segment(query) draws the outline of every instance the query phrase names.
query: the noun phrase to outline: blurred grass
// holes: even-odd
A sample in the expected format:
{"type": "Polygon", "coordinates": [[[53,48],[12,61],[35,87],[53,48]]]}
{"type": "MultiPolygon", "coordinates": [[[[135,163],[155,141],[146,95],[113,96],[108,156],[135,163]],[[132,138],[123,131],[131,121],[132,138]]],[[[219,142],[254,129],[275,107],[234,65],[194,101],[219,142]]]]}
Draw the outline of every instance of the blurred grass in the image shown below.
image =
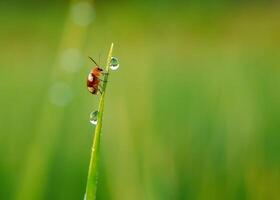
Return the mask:
{"type": "Polygon", "coordinates": [[[209,4],[205,3],[155,2],[113,2],[103,3],[98,1],[94,4],[95,16],[93,23],[85,28],[72,25],[68,14],[72,4],[65,1],[52,2],[46,3],[39,2],[21,3],[2,3],[0,15],[1,28],[0,33],[1,46],[0,73],[1,82],[0,149],[0,199],[83,199],[92,134],[88,116],[97,100],[86,92],[85,79],[92,64],[86,60],[88,55],[98,58],[99,52],[104,65],[107,45],[112,41],[116,41],[117,48],[115,54],[120,60],[121,66],[117,76],[110,76],[108,100],[104,118],[104,128],[102,138],[100,185],[96,199],[279,199],[280,176],[279,172],[280,158],[279,114],[280,109],[279,80],[279,37],[280,33],[279,4],[271,2],[231,3],[224,1],[209,4]],[[77,72],[72,74],[62,70],[59,65],[60,54],[64,48],[78,47],[82,53],[82,68],[77,72]],[[69,104],[63,107],[57,107],[49,102],[49,91],[53,84],[61,81],[70,86],[73,97],[69,104]],[[30,160],[32,149],[36,146],[34,165],[30,160]]]}

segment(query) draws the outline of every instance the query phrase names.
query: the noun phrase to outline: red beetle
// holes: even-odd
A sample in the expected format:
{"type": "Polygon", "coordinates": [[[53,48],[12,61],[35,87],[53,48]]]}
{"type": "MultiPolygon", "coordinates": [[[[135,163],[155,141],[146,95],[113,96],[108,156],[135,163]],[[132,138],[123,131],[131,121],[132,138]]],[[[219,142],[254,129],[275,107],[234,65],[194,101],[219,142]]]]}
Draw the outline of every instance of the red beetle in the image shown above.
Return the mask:
{"type": "Polygon", "coordinates": [[[99,65],[90,57],[89,57],[96,65],[91,71],[88,76],[87,81],[87,87],[89,92],[95,95],[97,95],[98,91],[102,94],[102,91],[100,89],[100,81],[102,81],[99,77],[101,76],[103,69],[99,67],[99,65]]]}

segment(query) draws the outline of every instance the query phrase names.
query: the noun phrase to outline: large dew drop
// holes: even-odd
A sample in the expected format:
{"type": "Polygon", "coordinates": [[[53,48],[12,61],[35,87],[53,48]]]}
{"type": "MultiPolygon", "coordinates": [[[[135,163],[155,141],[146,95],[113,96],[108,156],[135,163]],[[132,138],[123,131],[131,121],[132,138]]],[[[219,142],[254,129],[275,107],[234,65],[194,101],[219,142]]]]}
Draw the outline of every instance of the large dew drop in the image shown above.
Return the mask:
{"type": "Polygon", "coordinates": [[[119,62],[117,58],[115,57],[111,57],[110,66],[109,65],[110,69],[115,70],[117,70],[119,67],[119,62]]]}
{"type": "Polygon", "coordinates": [[[90,113],[90,123],[94,125],[98,124],[97,123],[97,121],[98,111],[94,111],[90,113]]]}

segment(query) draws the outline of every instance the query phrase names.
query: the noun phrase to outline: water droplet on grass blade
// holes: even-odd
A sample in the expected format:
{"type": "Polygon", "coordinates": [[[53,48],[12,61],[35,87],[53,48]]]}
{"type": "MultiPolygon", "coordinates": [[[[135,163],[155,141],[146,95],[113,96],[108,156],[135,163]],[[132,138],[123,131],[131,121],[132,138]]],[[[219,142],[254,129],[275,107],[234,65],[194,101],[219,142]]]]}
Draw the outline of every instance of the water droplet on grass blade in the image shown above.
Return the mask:
{"type": "Polygon", "coordinates": [[[117,70],[119,67],[119,62],[117,58],[115,57],[111,57],[110,66],[109,65],[110,69],[115,70],[117,70]]]}
{"type": "Polygon", "coordinates": [[[94,111],[90,113],[90,122],[91,124],[96,125],[97,123],[98,111],[94,111]]]}

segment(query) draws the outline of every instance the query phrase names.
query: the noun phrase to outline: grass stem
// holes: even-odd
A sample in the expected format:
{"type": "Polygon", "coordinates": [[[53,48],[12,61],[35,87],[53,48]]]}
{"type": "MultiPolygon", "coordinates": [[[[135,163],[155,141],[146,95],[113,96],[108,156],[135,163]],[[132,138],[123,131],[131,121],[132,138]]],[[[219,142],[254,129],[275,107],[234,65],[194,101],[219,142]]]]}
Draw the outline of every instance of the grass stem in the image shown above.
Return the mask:
{"type": "Polygon", "coordinates": [[[96,198],[97,187],[98,183],[98,170],[99,160],[100,140],[103,114],[104,110],[104,100],[106,92],[106,88],[108,80],[109,72],[109,67],[112,55],[113,47],[113,42],[109,51],[109,52],[105,69],[103,85],[103,91],[101,95],[101,97],[99,101],[98,111],[97,122],[95,129],[92,148],[90,161],[88,173],[87,184],[86,189],[85,200],[92,200],[96,198]]]}

